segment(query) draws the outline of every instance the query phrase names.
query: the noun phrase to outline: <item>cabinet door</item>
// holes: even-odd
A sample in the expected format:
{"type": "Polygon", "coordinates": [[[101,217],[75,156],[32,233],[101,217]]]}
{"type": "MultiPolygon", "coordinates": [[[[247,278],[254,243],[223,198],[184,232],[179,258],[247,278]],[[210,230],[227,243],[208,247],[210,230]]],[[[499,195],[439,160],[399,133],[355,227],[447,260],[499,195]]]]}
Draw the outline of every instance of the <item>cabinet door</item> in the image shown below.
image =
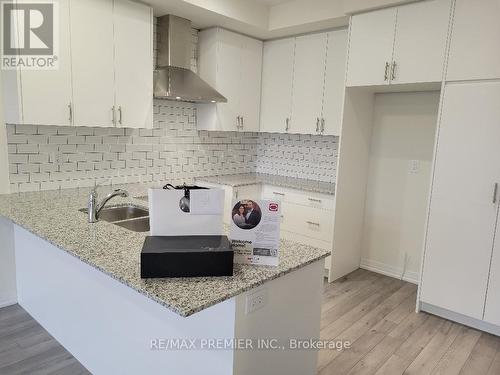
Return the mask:
{"type": "Polygon", "coordinates": [[[28,124],[49,125],[71,125],[71,111],[70,107],[72,99],[71,86],[71,56],[69,34],[69,19],[70,15],[69,8],[69,0],[59,0],[59,50],[58,57],[59,67],[55,70],[22,70],[21,75],[22,99],[22,103],[24,123],[28,124]]]}
{"type": "Polygon", "coordinates": [[[287,118],[290,118],[292,87],[295,38],[264,42],[263,53],[262,82],[261,99],[261,104],[260,131],[265,132],[282,133],[286,132],[286,126],[287,118]]]}
{"type": "Polygon", "coordinates": [[[227,98],[227,103],[217,103],[217,114],[219,125],[219,130],[232,131],[238,130],[238,124],[237,117],[241,115],[239,112],[240,104],[240,85],[241,79],[240,75],[241,53],[241,36],[223,29],[217,31],[219,36],[217,56],[217,91],[227,98]]]}
{"type": "Polygon", "coordinates": [[[495,242],[493,250],[487,294],[487,298],[485,307],[484,320],[490,323],[500,326],[500,225],[497,225],[497,229],[495,238],[495,242]]]}
{"type": "Polygon", "coordinates": [[[347,81],[347,86],[358,86],[379,85],[388,84],[389,76],[388,68],[386,76],[386,64],[390,64],[392,60],[393,48],[396,20],[396,8],[390,8],[353,16],[351,19],[350,31],[349,54],[347,81]]]}
{"type": "Polygon", "coordinates": [[[327,36],[325,33],[301,36],[296,38],[294,66],[294,74],[292,90],[292,111],[290,132],[306,134],[315,134],[319,131],[323,94],[327,36]]]}
{"type": "Polygon", "coordinates": [[[323,134],[328,135],[334,135],[339,136],[342,119],[343,102],[345,86],[345,74],[347,47],[347,30],[332,31],[327,34],[328,40],[325,75],[325,84],[322,111],[322,116],[324,124],[323,134]]]}
{"type": "Polygon", "coordinates": [[[113,117],[114,96],[113,25],[113,0],[71,0],[70,5],[71,9],[70,16],[72,56],[73,91],[74,113],[74,124],[78,126],[114,126],[113,117]]]}
{"type": "Polygon", "coordinates": [[[262,42],[258,40],[246,37],[242,37],[241,56],[240,74],[241,78],[240,97],[240,114],[243,118],[240,130],[247,131],[259,131],[260,105],[261,82],[262,66],[262,42]]]}
{"type": "Polygon", "coordinates": [[[447,80],[460,80],[493,79],[500,78],[500,35],[500,0],[482,0],[478,1],[462,0],[457,0],[455,6],[454,17],[447,73],[447,80]]]}
{"type": "Polygon", "coordinates": [[[397,23],[393,61],[394,66],[391,70],[391,83],[441,82],[443,78],[443,72],[451,4],[450,0],[432,0],[420,2],[399,7],[397,14],[397,23]]]}
{"type": "Polygon", "coordinates": [[[431,199],[423,274],[422,301],[455,312],[478,319],[483,319],[483,313],[498,205],[493,200],[494,184],[500,181],[500,150],[497,143],[500,138],[500,83],[476,83],[472,84],[451,84],[445,87],[431,199]]]}
{"type": "Polygon", "coordinates": [[[118,112],[117,116],[117,126],[125,127],[152,128],[153,77],[152,32],[152,12],[151,8],[142,4],[127,0],[115,0],[113,17],[114,21],[114,42],[115,100],[118,112]]]}

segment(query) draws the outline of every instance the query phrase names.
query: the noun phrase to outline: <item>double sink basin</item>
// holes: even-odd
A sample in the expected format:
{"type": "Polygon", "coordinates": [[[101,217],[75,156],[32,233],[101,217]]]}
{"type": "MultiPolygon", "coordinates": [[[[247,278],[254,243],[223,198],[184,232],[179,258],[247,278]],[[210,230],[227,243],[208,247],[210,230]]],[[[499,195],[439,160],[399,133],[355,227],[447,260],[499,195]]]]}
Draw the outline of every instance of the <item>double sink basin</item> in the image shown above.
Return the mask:
{"type": "MultiPolygon", "coordinates": [[[[147,209],[145,209],[131,205],[121,205],[123,206],[107,207],[102,209],[98,215],[98,219],[108,222],[135,232],[146,232],[150,230],[149,219],[149,213],[147,209]]],[[[81,212],[88,213],[88,210],[85,208],[80,210],[81,212]]]]}

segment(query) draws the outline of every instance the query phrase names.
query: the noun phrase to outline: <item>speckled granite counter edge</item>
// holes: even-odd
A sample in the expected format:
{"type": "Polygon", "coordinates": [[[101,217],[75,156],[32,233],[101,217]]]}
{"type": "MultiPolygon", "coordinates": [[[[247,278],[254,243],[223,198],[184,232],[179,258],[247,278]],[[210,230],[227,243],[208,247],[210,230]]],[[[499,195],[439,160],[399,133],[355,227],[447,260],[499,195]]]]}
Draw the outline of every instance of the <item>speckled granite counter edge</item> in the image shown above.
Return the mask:
{"type": "MultiPolygon", "coordinates": [[[[3,217],[34,235],[47,242],[71,256],[108,276],[135,291],[175,313],[183,317],[187,317],[219,303],[223,302],[247,291],[299,269],[329,256],[330,252],[326,250],[324,254],[315,257],[301,264],[256,281],[236,291],[227,293],[227,294],[195,308],[183,310],[178,309],[159,298],[129,283],[125,280],[114,275],[108,272],[94,263],[90,262],[78,256],[75,250],[64,248],[47,238],[41,233],[39,233],[7,216],[0,214],[3,217]]],[[[259,267],[274,268],[270,266],[253,266],[259,267]]],[[[145,207],[138,204],[133,204],[139,207],[145,207]]]]}
{"type": "Polygon", "coordinates": [[[335,194],[335,183],[330,183],[310,180],[306,180],[298,178],[268,175],[257,173],[255,175],[255,181],[245,181],[244,178],[250,174],[241,174],[241,180],[236,182],[227,180],[238,178],[240,174],[233,174],[208,177],[198,177],[194,180],[202,182],[214,183],[234,187],[266,184],[280,187],[293,189],[316,193],[324,194],[334,196],[335,194]],[[311,186],[317,184],[331,185],[331,188],[324,188],[317,186],[311,186]],[[299,183],[293,182],[293,180],[302,181],[299,183]],[[290,178],[291,181],[282,181],[290,178]]]}

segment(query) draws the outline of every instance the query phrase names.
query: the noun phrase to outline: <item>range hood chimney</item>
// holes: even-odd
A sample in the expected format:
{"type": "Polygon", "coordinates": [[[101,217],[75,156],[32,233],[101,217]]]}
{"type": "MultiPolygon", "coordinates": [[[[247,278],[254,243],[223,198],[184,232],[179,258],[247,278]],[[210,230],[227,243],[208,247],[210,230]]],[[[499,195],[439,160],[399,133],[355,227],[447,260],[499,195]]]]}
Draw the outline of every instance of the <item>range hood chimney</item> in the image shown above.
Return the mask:
{"type": "Polygon", "coordinates": [[[163,99],[204,103],[227,102],[227,99],[219,93],[190,69],[192,45],[192,34],[191,21],[183,18],[172,15],[166,15],[158,18],[157,29],[159,35],[157,63],[157,68],[154,72],[154,97],[158,99],[163,99]]]}

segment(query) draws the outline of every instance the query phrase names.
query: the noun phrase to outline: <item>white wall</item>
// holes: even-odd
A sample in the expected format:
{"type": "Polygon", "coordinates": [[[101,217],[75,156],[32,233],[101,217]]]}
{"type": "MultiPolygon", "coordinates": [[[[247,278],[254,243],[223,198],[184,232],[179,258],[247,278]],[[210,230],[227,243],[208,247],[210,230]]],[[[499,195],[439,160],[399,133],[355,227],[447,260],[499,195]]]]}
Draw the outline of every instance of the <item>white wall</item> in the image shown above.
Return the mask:
{"type": "MultiPolygon", "coordinates": [[[[2,90],[0,90],[0,194],[9,193],[9,174],[8,157],[7,142],[6,129],[4,121],[3,101],[2,94],[2,90]]],[[[2,77],[0,73],[0,87],[2,87],[2,77]]]]}
{"type": "Polygon", "coordinates": [[[430,184],[430,175],[439,100],[439,93],[418,93],[376,94],[375,101],[368,179],[365,209],[361,266],[399,277],[403,272],[406,253],[408,260],[404,279],[416,282],[418,278],[423,241],[427,201],[430,184]],[[417,173],[411,173],[410,168],[412,159],[418,161],[419,169],[417,173]]]}
{"type": "Polygon", "coordinates": [[[0,215],[0,239],[1,243],[0,250],[0,308],[6,306],[16,303],[17,298],[16,287],[15,259],[14,246],[14,228],[13,223],[0,215]]]}

